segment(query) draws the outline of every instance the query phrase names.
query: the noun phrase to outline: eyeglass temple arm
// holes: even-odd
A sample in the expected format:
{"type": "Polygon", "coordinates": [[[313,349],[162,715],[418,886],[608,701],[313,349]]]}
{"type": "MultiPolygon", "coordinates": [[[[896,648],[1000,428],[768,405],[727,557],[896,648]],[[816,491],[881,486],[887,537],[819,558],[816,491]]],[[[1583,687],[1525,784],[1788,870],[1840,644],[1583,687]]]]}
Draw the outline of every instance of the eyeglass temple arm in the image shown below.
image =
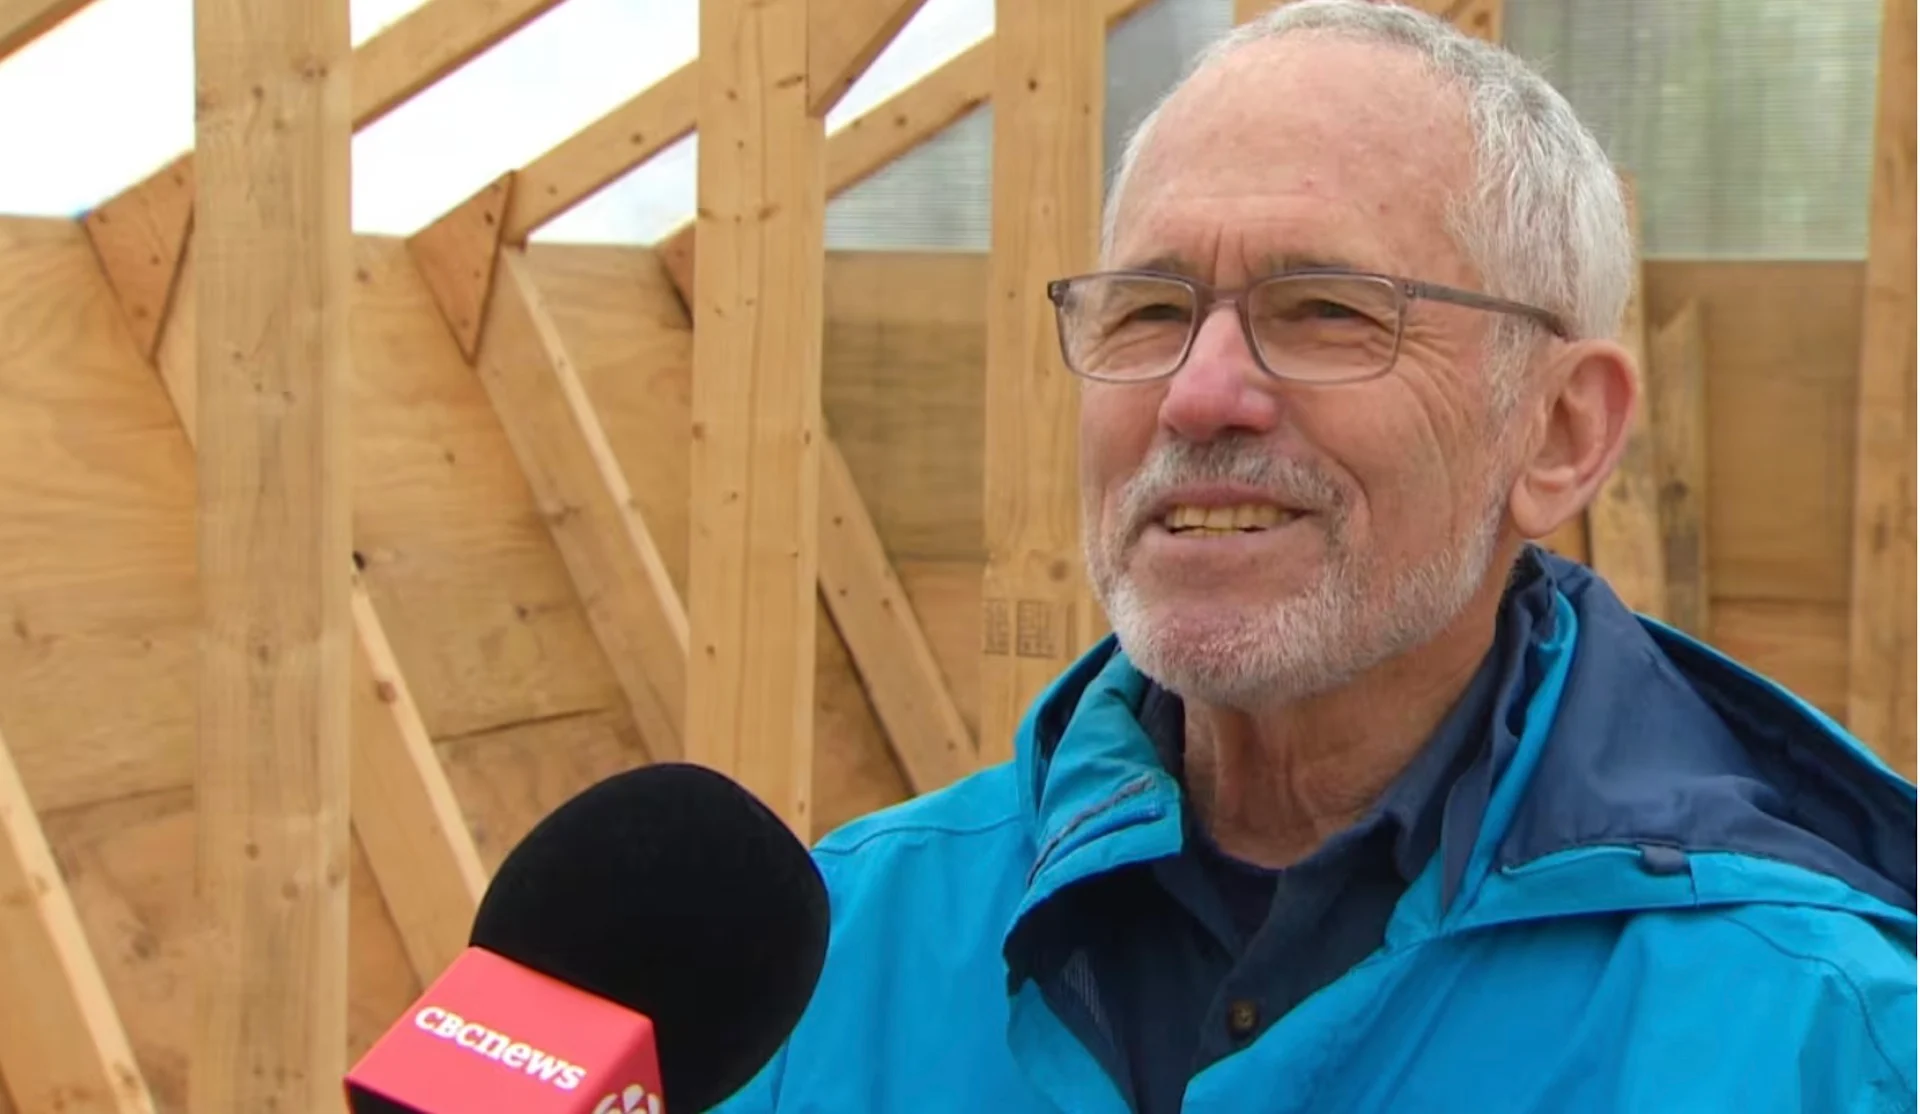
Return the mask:
{"type": "Polygon", "coordinates": [[[1570,339],[1570,331],[1558,315],[1536,306],[1454,288],[1413,281],[1406,284],[1407,293],[1412,296],[1500,313],[1523,316],[1535,321],[1562,339],[1570,339]]]}

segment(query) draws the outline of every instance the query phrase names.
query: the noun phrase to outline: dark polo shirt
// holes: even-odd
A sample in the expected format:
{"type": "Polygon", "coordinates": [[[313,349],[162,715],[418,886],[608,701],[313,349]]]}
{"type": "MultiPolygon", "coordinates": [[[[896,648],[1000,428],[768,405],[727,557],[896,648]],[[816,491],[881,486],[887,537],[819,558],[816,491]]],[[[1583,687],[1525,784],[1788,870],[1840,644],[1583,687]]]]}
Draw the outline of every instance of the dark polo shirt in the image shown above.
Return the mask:
{"type": "MultiPolygon", "coordinates": [[[[1186,1084],[1201,1069],[1254,1041],[1269,1025],[1381,946],[1394,907],[1440,846],[1443,816],[1450,791],[1483,747],[1506,647],[1496,647],[1435,733],[1360,822],[1333,837],[1311,857],[1285,870],[1267,870],[1235,860],[1217,847],[1187,810],[1185,847],[1179,855],[1111,872],[1081,886],[1060,929],[1074,954],[1048,986],[1047,999],[1104,1066],[1139,1114],[1175,1114],[1186,1084]]],[[[1151,685],[1138,715],[1170,773],[1183,777],[1184,713],[1180,698],[1151,685]]],[[[1508,593],[1545,590],[1525,577],[1508,593]]]]}

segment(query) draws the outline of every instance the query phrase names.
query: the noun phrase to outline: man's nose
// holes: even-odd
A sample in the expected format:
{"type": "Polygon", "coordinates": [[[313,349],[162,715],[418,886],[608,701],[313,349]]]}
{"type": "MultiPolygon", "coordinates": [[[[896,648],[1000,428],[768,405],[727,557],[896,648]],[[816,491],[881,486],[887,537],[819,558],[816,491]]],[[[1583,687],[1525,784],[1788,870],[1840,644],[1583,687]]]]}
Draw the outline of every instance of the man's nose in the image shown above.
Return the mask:
{"type": "Polygon", "coordinates": [[[1230,305],[1216,306],[1201,323],[1186,362],[1172,378],[1162,402],[1161,421],[1169,430],[1190,441],[1203,442],[1231,432],[1265,433],[1272,428],[1278,416],[1277,384],[1259,367],[1237,316],[1230,305]]]}

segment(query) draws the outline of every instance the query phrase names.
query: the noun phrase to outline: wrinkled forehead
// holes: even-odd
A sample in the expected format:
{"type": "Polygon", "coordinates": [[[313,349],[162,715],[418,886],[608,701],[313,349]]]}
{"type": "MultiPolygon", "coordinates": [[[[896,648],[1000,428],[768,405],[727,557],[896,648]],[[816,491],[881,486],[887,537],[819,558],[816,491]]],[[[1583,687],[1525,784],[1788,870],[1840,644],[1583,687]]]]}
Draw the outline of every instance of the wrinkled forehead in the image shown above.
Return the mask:
{"type": "Polygon", "coordinates": [[[1113,265],[1188,256],[1188,269],[1261,269],[1270,260],[1306,259],[1405,273],[1436,281],[1461,280],[1464,265],[1448,223],[1449,209],[1471,184],[1472,143],[1463,93],[1433,74],[1411,50],[1303,33],[1274,42],[1251,44],[1195,74],[1167,101],[1117,200],[1113,265]]]}

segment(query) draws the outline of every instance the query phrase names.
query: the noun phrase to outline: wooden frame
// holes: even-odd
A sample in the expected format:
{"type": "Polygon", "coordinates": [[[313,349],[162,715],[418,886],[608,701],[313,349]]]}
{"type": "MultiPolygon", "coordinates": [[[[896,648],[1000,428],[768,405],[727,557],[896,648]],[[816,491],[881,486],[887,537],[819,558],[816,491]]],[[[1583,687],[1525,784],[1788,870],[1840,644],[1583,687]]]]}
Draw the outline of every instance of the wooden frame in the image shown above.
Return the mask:
{"type": "Polygon", "coordinates": [[[0,1071],[20,1110],[82,1109],[120,1114],[151,1114],[155,1107],[70,895],[5,742],[0,737],[0,986],[6,987],[12,1008],[0,1011],[0,1071]]]}
{"type": "Polygon", "coordinates": [[[0,62],[85,7],[92,0],[0,0],[0,62]]]}
{"type": "Polygon", "coordinates": [[[1847,716],[1851,728],[1911,778],[1915,771],[1915,220],[1915,0],[1888,0],[1884,3],[1867,268],[1867,298],[1855,422],[1856,445],[1847,716]]]}
{"type": "Polygon", "coordinates": [[[1094,641],[1101,614],[1079,569],[1079,502],[1075,456],[1078,441],[1077,388],[1059,368],[1052,310],[1037,294],[1047,279],[1090,269],[1097,255],[1102,172],[1101,137],[1105,80],[1103,27],[1088,3],[1036,5],[1023,0],[1002,0],[996,5],[992,240],[985,401],[985,570],[983,575],[980,743],[984,761],[1011,758],[1017,726],[1031,700],[1094,641]]]}
{"type": "Polygon", "coordinates": [[[318,1109],[336,1103],[347,1060],[339,1035],[346,1029],[350,773],[350,491],[346,469],[351,252],[348,97],[349,23],[346,0],[195,0],[198,397],[199,549],[203,631],[196,778],[200,899],[207,915],[190,1086],[193,1109],[213,1114],[270,1109],[318,1109]]]}

